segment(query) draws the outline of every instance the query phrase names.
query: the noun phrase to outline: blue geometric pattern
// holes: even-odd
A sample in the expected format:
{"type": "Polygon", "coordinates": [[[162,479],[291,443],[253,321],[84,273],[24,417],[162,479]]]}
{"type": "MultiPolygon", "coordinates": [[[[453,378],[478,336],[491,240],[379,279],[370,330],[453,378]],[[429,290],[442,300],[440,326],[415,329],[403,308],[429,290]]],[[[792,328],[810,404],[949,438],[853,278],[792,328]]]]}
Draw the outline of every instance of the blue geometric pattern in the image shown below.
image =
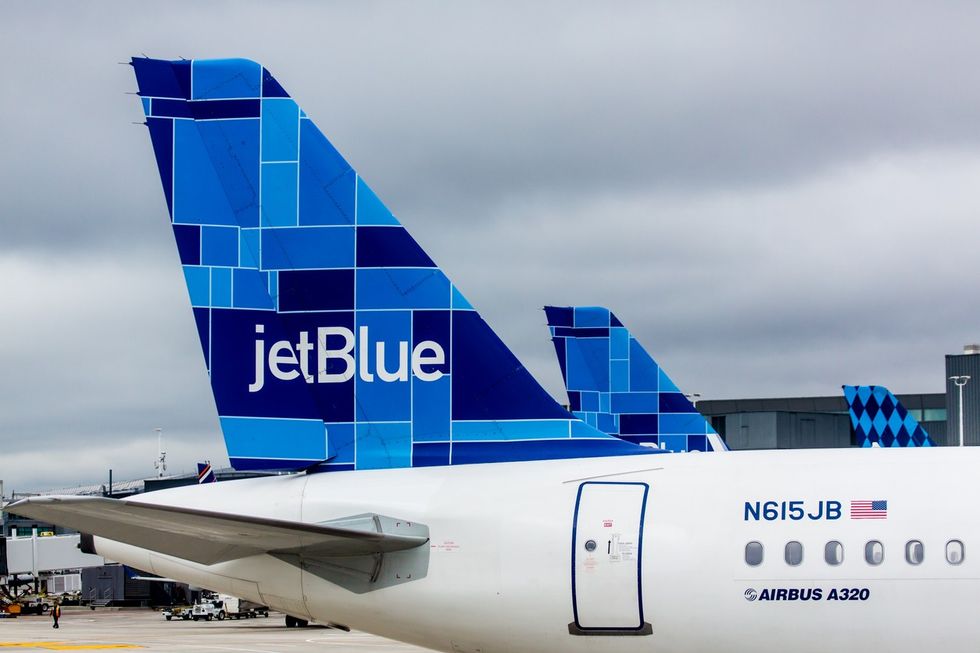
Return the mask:
{"type": "Polygon", "coordinates": [[[619,441],[571,417],[535,380],[268,71],[255,62],[239,59],[190,61],[132,60],[228,452],[237,469],[322,469],[327,471],[647,453],[644,449],[619,441]]]}
{"type": "Polygon", "coordinates": [[[856,386],[842,385],[857,440],[861,447],[870,447],[876,444],[882,447],[912,447],[935,446],[926,431],[886,387],[873,385],[856,386]]]}
{"type": "Polygon", "coordinates": [[[708,436],[716,432],[660,367],[610,310],[600,307],[547,307],[545,311],[573,414],[601,431],[633,443],[650,443],[669,451],[712,451],[708,436]]]}

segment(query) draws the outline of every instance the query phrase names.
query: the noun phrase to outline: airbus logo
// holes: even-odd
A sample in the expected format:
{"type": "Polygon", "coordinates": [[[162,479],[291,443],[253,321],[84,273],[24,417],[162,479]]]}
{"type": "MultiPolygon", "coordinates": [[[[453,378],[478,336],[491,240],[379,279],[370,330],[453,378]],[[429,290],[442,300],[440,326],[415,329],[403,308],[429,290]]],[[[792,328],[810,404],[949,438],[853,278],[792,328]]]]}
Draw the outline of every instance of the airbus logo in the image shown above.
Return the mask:
{"type": "MultiPolygon", "coordinates": [[[[341,383],[351,380],[357,374],[361,381],[373,383],[376,379],[385,383],[409,381],[409,369],[413,376],[423,382],[433,382],[443,377],[443,371],[431,369],[446,362],[445,350],[439,343],[429,340],[420,341],[409,354],[410,342],[397,341],[398,363],[394,370],[387,369],[385,362],[388,343],[379,340],[373,343],[375,350],[375,366],[371,368],[369,356],[371,341],[368,326],[358,328],[356,348],[354,331],[345,327],[320,327],[316,329],[315,342],[311,340],[309,331],[300,331],[296,343],[285,340],[276,341],[266,349],[265,338],[256,337],[254,352],[255,379],[247,388],[250,393],[259,392],[265,386],[267,370],[275,380],[290,381],[302,377],[306,383],[341,383]],[[340,371],[328,371],[328,365],[332,360],[340,367],[340,371]],[[340,346],[328,347],[328,341],[336,342],[340,338],[340,346]],[[310,367],[313,358],[315,368],[310,367]]],[[[265,325],[257,324],[254,331],[258,336],[265,333],[265,325]]]]}
{"type": "Polygon", "coordinates": [[[870,600],[871,590],[866,587],[791,587],[787,588],[764,588],[760,591],[754,588],[745,589],[743,595],[748,602],[804,602],[835,601],[861,602],[870,600]]]}

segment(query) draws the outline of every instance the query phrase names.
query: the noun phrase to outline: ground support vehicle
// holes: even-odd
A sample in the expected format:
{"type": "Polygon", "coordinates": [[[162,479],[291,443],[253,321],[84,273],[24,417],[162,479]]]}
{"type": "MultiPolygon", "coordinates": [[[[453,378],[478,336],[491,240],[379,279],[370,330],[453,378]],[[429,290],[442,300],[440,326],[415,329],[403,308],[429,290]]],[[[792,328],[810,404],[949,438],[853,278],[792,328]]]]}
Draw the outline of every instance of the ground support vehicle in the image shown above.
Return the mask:
{"type": "Polygon", "coordinates": [[[172,619],[187,620],[191,619],[192,606],[173,606],[163,610],[162,614],[167,621],[171,621],[172,619]]]}
{"type": "Polygon", "coordinates": [[[209,621],[215,619],[220,621],[229,618],[241,619],[261,616],[268,617],[269,613],[268,607],[230,595],[209,593],[206,597],[194,604],[190,611],[190,618],[196,621],[204,619],[209,621]]]}
{"type": "Polygon", "coordinates": [[[229,595],[219,594],[214,602],[218,610],[216,617],[220,620],[227,618],[233,618],[237,619],[259,617],[257,616],[269,617],[269,607],[243,599],[229,595]]]}
{"type": "MultiPolygon", "coordinates": [[[[202,602],[195,603],[191,611],[191,620],[198,621],[203,619],[209,621],[218,617],[219,611],[216,605],[210,601],[200,601],[202,602]]],[[[221,620],[224,616],[222,613],[221,620]]]]}

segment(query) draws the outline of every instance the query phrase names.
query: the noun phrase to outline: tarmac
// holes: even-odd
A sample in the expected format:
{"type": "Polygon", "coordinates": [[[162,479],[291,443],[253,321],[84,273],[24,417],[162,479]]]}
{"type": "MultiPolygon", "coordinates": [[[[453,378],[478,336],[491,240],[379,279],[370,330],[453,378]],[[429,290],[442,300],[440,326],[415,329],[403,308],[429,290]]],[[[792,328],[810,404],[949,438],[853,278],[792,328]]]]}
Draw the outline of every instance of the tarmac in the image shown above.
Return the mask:
{"type": "Polygon", "coordinates": [[[300,653],[304,651],[328,651],[339,653],[423,653],[428,650],[363,633],[313,626],[305,628],[285,628],[283,615],[273,612],[268,618],[216,621],[166,621],[160,613],[152,610],[97,610],[64,608],[59,630],[52,629],[52,619],[48,616],[21,616],[14,619],[0,619],[0,651],[102,651],[106,650],[161,651],[188,653],[244,652],[251,653],[300,653]]]}

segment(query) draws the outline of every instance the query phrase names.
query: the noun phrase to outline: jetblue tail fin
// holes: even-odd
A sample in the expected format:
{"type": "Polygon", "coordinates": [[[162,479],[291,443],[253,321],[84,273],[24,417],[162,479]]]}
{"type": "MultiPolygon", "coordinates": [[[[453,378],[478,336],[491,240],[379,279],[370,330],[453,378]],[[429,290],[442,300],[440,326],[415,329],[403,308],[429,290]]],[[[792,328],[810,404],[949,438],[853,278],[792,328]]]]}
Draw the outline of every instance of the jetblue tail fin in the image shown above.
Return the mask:
{"type": "Polygon", "coordinates": [[[611,311],[601,307],[548,307],[545,311],[573,414],[604,432],[631,442],[652,444],[670,451],[711,451],[728,449],[705,419],[611,311]]]}
{"type": "Polygon", "coordinates": [[[213,483],[217,481],[216,476],[209,461],[206,461],[202,463],[197,463],[198,477],[198,483],[200,484],[213,483]]]}
{"type": "Polygon", "coordinates": [[[238,469],[308,469],[320,463],[327,471],[643,453],[641,448],[619,441],[573,418],[546,393],[432,260],[266,69],[257,63],[240,59],[180,61],[132,60],[231,464],[238,469]]]}
{"type": "Polygon", "coordinates": [[[842,385],[852,424],[859,444],[863,447],[879,446],[884,447],[911,447],[936,446],[928,434],[915,418],[886,387],[873,385],[856,386],[842,385]]]}

